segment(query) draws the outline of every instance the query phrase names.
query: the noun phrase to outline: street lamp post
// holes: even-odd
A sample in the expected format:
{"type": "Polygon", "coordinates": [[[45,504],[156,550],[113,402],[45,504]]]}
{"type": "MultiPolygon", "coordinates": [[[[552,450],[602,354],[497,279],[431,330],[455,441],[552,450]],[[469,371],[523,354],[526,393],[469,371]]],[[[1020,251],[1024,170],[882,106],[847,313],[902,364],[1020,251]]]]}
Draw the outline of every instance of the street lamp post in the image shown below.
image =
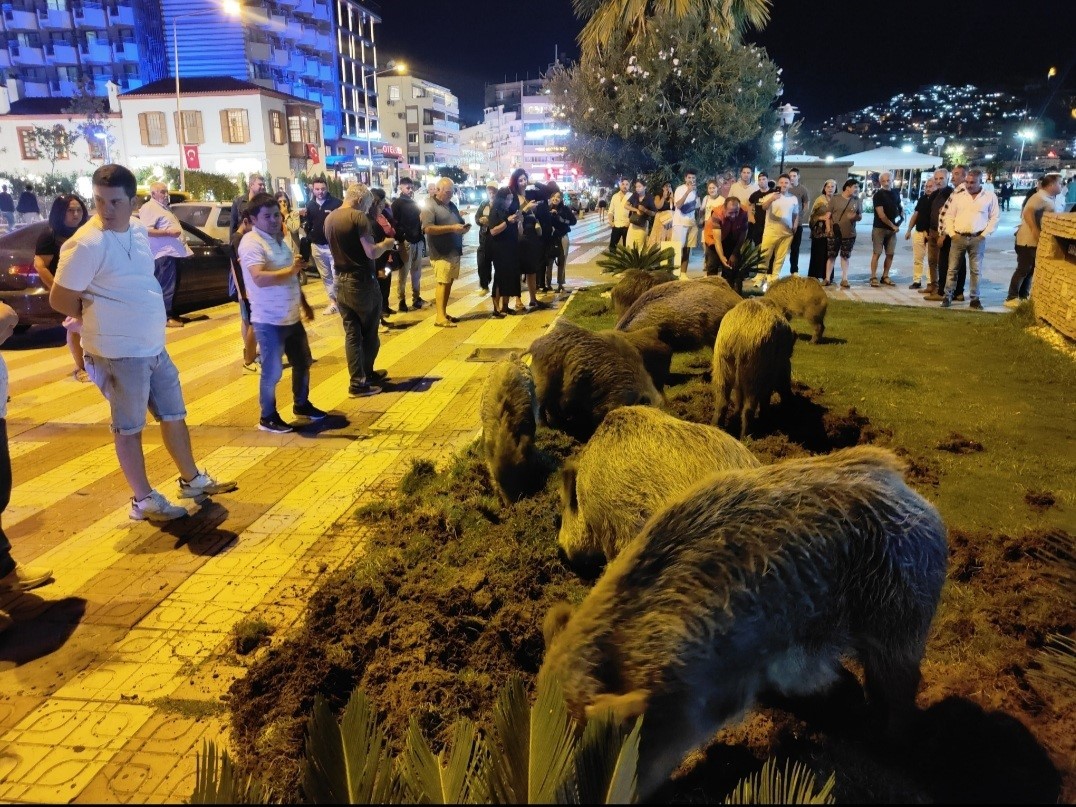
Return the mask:
{"type": "Polygon", "coordinates": [[[242,8],[238,0],[223,0],[222,7],[191,12],[174,16],[172,22],[175,80],[175,87],[177,119],[176,124],[179,153],[180,190],[185,190],[185,167],[186,163],[184,126],[182,117],[180,83],[180,73],[178,39],[178,21],[182,19],[213,14],[223,10],[228,17],[240,17],[242,8]]]}
{"type": "Polygon", "coordinates": [[[784,173],[784,163],[788,129],[792,124],[798,109],[788,102],[779,109],[779,115],[781,126],[781,156],[780,161],[779,174],[784,173]]]}
{"type": "Polygon", "coordinates": [[[362,71],[362,80],[364,92],[365,112],[365,128],[367,152],[367,156],[369,163],[369,184],[373,186],[373,171],[374,163],[372,151],[370,101],[366,80],[367,76],[374,78],[381,75],[396,72],[402,75],[406,73],[407,67],[405,63],[391,60],[387,63],[386,69],[381,71],[362,71]]]}
{"type": "Polygon", "coordinates": [[[1034,131],[1027,129],[1023,129],[1018,132],[1018,136],[1021,142],[1018,163],[1017,173],[1022,172],[1022,165],[1025,142],[1029,139],[1033,139],[1035,135],[1034,131]]]}

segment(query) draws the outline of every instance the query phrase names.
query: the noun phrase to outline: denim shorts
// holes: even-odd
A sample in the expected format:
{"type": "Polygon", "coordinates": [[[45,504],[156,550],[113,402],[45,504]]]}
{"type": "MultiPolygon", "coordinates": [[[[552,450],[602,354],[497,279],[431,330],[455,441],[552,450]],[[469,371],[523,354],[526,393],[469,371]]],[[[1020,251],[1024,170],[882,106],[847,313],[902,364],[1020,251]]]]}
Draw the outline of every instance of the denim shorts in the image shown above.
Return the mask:
{"type": "Polygon", "coordinates": [[[111,431],[124,436],[138,434],[145,428],[147,407],[158,421],[179,421],[187,417],[177,369],[166,351],[152,357],[132,357],[111,359],[85,354],[84,358],[87,375],[101,391],[110,404],[112,420],[111,431]]]}

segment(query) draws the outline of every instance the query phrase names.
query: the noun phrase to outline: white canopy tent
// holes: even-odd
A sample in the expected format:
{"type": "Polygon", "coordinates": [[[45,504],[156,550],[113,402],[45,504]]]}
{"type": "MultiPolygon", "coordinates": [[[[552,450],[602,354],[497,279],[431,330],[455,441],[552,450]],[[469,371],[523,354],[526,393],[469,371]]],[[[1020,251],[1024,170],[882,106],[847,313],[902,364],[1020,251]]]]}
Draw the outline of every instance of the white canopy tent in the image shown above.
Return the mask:
{"type": "Polygon", "coordinates": [[[891,147],[882,147],[871,150],[845,156],[839,159],[852,161],[851,173],[861,173],[903,170],[924,170],[936,167],[942,164],[942,157],[914,152],[906,152],[899,148],[891,147]]]}

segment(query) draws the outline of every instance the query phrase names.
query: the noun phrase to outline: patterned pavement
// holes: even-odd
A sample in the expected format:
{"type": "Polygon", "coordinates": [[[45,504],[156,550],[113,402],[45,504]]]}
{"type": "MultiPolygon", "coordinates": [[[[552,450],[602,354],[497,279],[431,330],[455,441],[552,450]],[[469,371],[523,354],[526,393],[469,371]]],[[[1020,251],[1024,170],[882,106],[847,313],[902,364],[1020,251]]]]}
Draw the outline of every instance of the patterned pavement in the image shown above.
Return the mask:
{"type": "MultiPolygon", "coordinates": [[[[0,598],[17,623],[0,641],[0,800],[10,802],[179,802],[193,789],[195,758],[206,739],[227,745],[224,694],[250,661],[235,654],[230,631],[243,618],[262,617],[282,636],[299,619],[307,596],[325,574],[361,554],[366,537],[349,516],[357,506],[391,492],[413,458],[446,459],[477,435],[482,384],[490,363],[471,360],[479,348],[524,348],[552,322],[566,297],[557,297],[551,310],[497,320],[488,318],[489,302],[478,295],[473,249],[468,249],[449,311],[463,320],[455,331],[434,328],[430,308],[394,318],[406,326],[384,335],[379,362],[397,386],[374,398],[350,400],[339,318],[320,316],[308,327],[313,355],[311,401],[333,415],[323,424],[286,436],[256,431],[258,377],[242,372],[236,309],[225,305],[167,335],[169,350],[180,369],[196,458],[216,476],[239,479],[239,490],[206,503],[192,517],[160,527],[127,519],[129,493],[113,453],[107,406],[93,385],[76,383],[58,328],[13,338],[3,351],[12,377],[8,421],[15,487],[3,521],[20,562],[50,565],[56,582],[33,592],[0,598]]],[[[592,213],[574,229],[568,284],[575,287],[605,280],[592,264],[607,243],[607,229],[592,213]]],[[[907,289],[911,251],[898,254],[895,288],[869,289],[865,257],[853,255],[853,290],[832,296],[922,306],[921,296],[907,289]]],[[[172,497],[177,474],[154,426],[148,427],[144,445],[150,481],[172,497]]],[[[999,306],[1013,261],[995,258],[982,296],[991,309],[999,306]]],[[[324,288],[312,281],[305,288],[317,311],[325,305],[324,288]]],[[[291,412],[287,373],[278,390],[281,413],[291,412]]],[[[434,299],[429,269],[423,279],[423,297],[434,299]]],[[[701,258],[695,253],[691,274],[701,274],[701,258]]]]}

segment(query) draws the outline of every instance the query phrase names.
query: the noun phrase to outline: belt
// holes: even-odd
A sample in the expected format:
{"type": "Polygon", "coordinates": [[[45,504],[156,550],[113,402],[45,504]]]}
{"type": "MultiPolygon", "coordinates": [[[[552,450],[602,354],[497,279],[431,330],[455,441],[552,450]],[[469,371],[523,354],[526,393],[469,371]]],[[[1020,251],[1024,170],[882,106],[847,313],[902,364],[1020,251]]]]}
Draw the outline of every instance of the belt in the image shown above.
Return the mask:
{"type": "Polygon", "coordinates": [[[983,231],[973,233],[969,233],[957,232],[956,234],[963,237],[977,237],[981,236],[983,231]]]}

